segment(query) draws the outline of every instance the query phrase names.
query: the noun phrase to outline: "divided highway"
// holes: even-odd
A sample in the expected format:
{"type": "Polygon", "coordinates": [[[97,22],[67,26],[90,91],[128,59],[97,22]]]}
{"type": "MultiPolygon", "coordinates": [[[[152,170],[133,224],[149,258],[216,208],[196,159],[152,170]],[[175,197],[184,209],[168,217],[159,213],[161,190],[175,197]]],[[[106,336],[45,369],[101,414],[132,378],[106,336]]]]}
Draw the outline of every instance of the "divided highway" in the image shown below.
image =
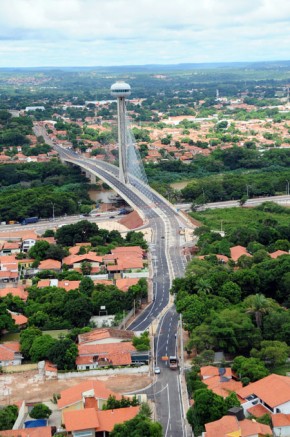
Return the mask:
{"type": "Polygon", "coordinates": [[[157,418],[161,423],[166,437],[187,436],[183,415],[183,407],[180,392],[179,372],[170,370],[161,358],[165,356],[176,355],[176,338],[178,319],[174,306],[169,307],[169,292],[172,281],[175,277],[184,276],[185,262],[181,254],[181,246],[179,230],[186,225],[182,218],[170,204],[148,186],[143,185],[136,179],[134,186],[121,183],[118,177],[118,168],[108,163],[84,158],[72,151],[53,144],[43,127],[35,125],[34,129],[37,136],[42,135],[47,143],[54,147],[58,152],[62,160],[77,165],[105,181],[109,185],[133,207],[138,210],[153,230],[153,240],[151,244],[151,250],[153,262],[153,301],[143,313],[130,325],[129,329],[140,331],[147,329],[156,318],[159,322],[155,338],[155,354],[156,366],[161,367],[161,372],[154,384],[148,390],[148,395],[156,402],[157,418]]]}

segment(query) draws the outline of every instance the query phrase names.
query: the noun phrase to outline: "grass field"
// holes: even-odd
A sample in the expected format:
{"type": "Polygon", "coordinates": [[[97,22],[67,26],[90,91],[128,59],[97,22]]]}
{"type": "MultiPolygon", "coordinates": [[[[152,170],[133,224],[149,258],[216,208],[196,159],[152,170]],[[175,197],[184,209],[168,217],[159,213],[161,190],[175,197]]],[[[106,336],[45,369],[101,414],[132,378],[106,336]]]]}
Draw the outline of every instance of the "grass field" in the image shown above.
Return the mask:
{"type": "Polygon", "coordinates": [[[267,212],[256,209],[258,208],[235,207],[234,208],[216,209],[212,210],[210,209],[200,212],[192,212],[190,215],[204,224],[208,226],[213,230],[223,230],[228,232],[237,227],[242,226],[253,225],[261,223],[267,219],[276,220],[278,224],[288,226],[290,217],[290,210],[286,208],[282,208],[286,211],[279,213],[267,212]]]}
{"type": "MultiPolygon", "coordinates": [[[[58,339],[60,336],[65,335],[70,331],[66,329],[62,329],[64,330],[54,330],[42,331],[44,336],[44,334],[48,334],[52,336],[53,338],[58,339]]],[[[1,336],[1,343],[2,343],[6,341],[19,341],[20,337],[20,333],[19,332],[17,333],[11,333],[5,334],[1,336]]]]}

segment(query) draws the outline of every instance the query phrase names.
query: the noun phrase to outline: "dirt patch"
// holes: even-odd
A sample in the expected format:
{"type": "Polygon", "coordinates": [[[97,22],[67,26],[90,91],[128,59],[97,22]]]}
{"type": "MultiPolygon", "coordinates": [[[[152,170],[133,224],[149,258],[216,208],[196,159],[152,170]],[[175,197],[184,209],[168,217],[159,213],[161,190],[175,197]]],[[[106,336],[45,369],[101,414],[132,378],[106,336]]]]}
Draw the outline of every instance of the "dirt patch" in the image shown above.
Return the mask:
{"type": "MultiPolygon", "coordinates": [[[[6,375],[0,375],[0,404],[7,404],[24,400],[32,402],[42,402],[51,399],[54,393],[58,393],[63,390],[84,381],[86,378],[74,378],[66,380],[42,380],[37,371],[28,371],[28,372],[6,375]]],[[[91,380],[102,380],[108,388],[114,391],[121,393],[130,392],[141,389],[150,384],[151,378],[147,375],[118,375],[114,376],[105,376],[97,378],[87,378],[91,380]]]]}

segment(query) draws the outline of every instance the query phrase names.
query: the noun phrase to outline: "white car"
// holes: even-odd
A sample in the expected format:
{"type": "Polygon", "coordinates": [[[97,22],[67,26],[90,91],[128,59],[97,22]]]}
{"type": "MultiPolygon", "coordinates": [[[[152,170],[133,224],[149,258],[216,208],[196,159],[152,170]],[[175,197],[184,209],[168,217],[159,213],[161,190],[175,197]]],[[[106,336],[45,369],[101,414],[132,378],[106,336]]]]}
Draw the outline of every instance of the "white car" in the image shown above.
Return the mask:
{"type": "Polygon", "coordinates": [[[155,367],[154,369],[154,373],[156,374],[160,374],[161,372],[160,368],[159,367],[155,367]]]}

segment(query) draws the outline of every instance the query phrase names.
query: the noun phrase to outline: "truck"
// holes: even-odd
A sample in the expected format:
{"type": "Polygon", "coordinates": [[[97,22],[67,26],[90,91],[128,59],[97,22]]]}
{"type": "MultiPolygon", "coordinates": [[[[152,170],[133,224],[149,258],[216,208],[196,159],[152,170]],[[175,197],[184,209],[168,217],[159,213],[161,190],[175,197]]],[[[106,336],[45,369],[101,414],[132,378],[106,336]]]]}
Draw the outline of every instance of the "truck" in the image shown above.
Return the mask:
{"type": "Polygon", "coordinates": [[[29,224],[36,223],[40,220],[39,219],[38,217],[30,217],[26,218],[21,221],[21,225],[25,225],[29,224]]]}
{"type": "Polygon", "coordinates": [[[169,359],[169,368],[172,370],[176,370],[178,367],[178,358],[175,356],[170,356],[169,359]]]}

